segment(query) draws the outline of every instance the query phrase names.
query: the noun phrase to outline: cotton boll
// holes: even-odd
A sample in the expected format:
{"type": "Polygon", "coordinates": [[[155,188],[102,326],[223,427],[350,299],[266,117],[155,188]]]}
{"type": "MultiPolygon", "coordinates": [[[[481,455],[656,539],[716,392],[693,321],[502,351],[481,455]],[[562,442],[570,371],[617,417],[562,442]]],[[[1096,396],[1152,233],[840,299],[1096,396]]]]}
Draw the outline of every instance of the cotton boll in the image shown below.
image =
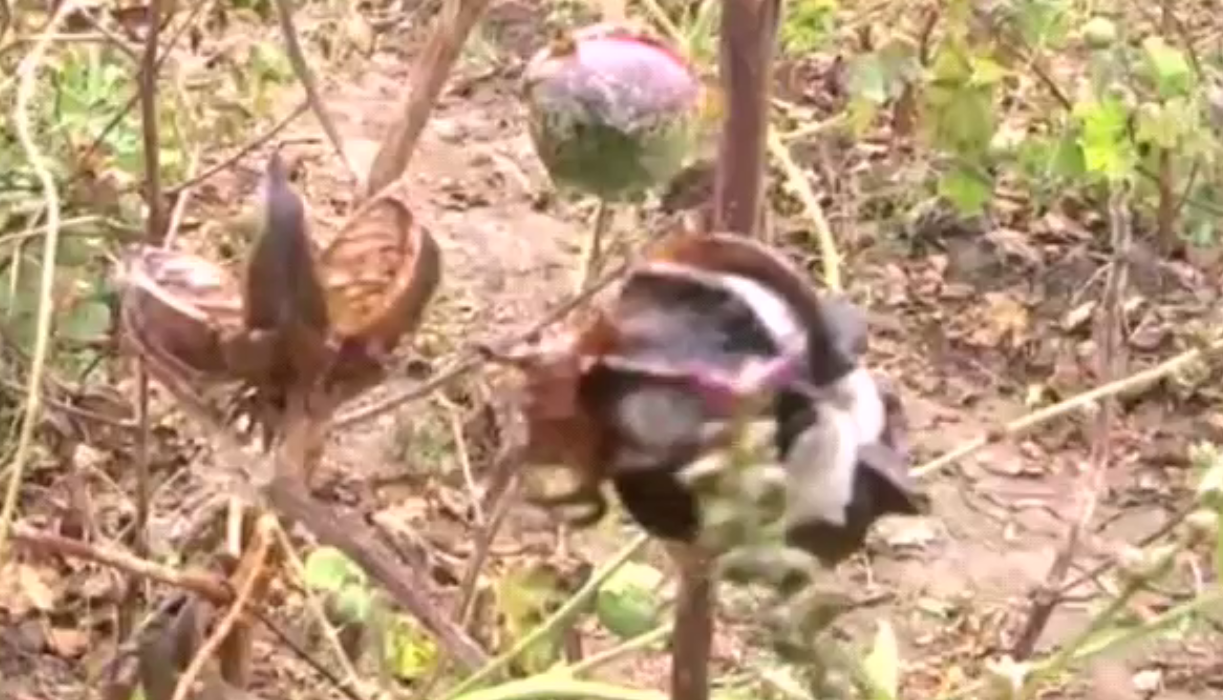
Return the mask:
{"type": "Polygon", "coordinates": [[[787,541],[817,556],[827,566],[835,565],[863,546],[867,530],[878,518],[890,514],[916,515],[928,507],[924,496],[914,491],[907,477],[905,462],[894,441],[889,420],[896,419],[873,377],[865,369],[857,369],[835,384],[816,390],[806,413],[806,423],[796,433],[790,425],[791,437],[784,453],[788,470],[787,541]]]}

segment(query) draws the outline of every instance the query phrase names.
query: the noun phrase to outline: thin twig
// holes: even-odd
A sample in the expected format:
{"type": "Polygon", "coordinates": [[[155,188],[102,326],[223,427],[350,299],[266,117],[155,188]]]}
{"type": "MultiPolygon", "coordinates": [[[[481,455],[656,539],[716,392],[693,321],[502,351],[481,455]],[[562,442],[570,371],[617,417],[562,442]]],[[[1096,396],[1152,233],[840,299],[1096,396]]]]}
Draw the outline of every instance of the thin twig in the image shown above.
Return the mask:
{"type": "MultiPolygon", "coordinates": [[[[163,195],[161,189],[159,127],[157,116],[157,62],[162,13],[162,0],[150,0],[147,11],[148,22],[138,77],[146,203],[145,244],[156,245],[165,237],[163,195]]],[[[137,557],[148,557],[147,531],[150,493],[149,445],[151,438],[148,417],[149,379],[143,358],[137,358],[135,371],[137,425],[135,465],[136,490],[135,499],[135,516],[131,531],[131,546],[137,557]]],[[[121,636],[127,636],[135,618],[139,597],[139,579],[133,575],[128,581],[126,594],[120,608],[119,628],[121,636]]]]}
{"type": "Polygon", "coordinates": [[[14,111],[14,123],[18,140],[42,188],[45,203],[47,232],[44,239],[34,343],[21,424],[12,461],[8,467],[9,480],[0,513],[0,559],[4,558],[9,531],[15,512],[26,463],[30,455],[36,426],[42,407],[44,377],[49,350],[53,310],[52,295],[56,272],[57,253],[59,245],[60,203],[55,181],[36,142],[30,121],[30,107],[43,57],[49,45],[49,38],[77,5],[76,0],[64,0],[48,22],[43,34],[17,68],[19,80],[14,111]]]}
{"type": "MultiPolygon", "coordinates": [[[[170,213],[166,236],[163,242],[164,247],[169,248],[173,246],[181,227],[187,207],[194,188],[185,188],[173,195],[175,203],[170,213]]],[[[201,153],[197,148],[190,156],[187,171],[189,178],[193,179],[198,170],[201,153]]]]}
{"type": "Polygon", "coordinates": [[[304,645],[278,623],[262,611],[255,609],[250,612],[276,636],[278,640],[286,646],[297,656],[306,663],[329,683],[350,700],[367,700],[353,686],[344,682],[322,662],[306,649],[304,645]]]}
{"type": "Polygon", "coordinates": [[[489,0],[446,0],[427,45],[414,63],[411,76],[413,82],[412,89],[399,109],[400,119],[389,128],[371,166],[364,192],[367,198],[372,198],[385,189],[393,186],[406,170],[420,135],[423,131],[452,69],[468,36],[489,4],[489,0]]]}
{"type": "Polygon", "coordinates": [[[279,26],[284,40],[288,59],[307,96],[307,102],[317,118],[333,148],[355,182],[360,181],[360,175],[345,151],[342,138],[329,113],[318,89],[316,80],[303,52],[293,20],[291,0],[274,0],[279,26]]]}
{"type": "Polygon", "coordinates": [[[991,444],[1015,438],[1056,419],[1087,408],[1104,399],[1138,391],[1187,367],[1223,352],[1223,338],[1216,338],[1200,347],[1185,351],[1155,366],[1084,392],[1059,403],[1039,410],[992,429],[984,435],[966,442],[958,447],[913,469],[911,473],[916,478],[927,477],[978,452],[991,444]]]}
{"type": "Polygon", "coordinates": [[[265,575],[265,569],[273,538],[271,530],[275,527],[275,520],[270,514],[261,517],[254,529],[254,547],[246,556],[250,557],[246,576],[239,585],[233,603],[197,652],[177,683],[172,700],[185,700],[190,692],[205,663],[210,660],[226,639],[243,614],[246,606],[250,602],[259,582],[265,575]]]}
{"type": "MultiPolygon", "coordinates": [[[[1032,594],[1032,604],[1028,617],[1012,648],[1013,659],[1024,660],[1031,656],[1041,635],[1062,598],[1060,591],[1078,550],[1078,546],[1094,515],[1101,491],[1105,486],[1105,476],[1112,454],[1112,431],[1115,415],[1115,397],[1108,397],[1100,403],[1093,433],[1090,460],[1080,479],[1078,513],[1066,532],[1063,542],[1043,582],[1032,594]]],[[[1129,211],[1128,184],[1114,183],[1109,205],[1112,253],[1102,301],[1104,311],[1097,325],[1098,371],[1103,380],[1113,380],[1124,371],[1125,356],[1122,338],[1124,295],[1127,287],[1129,250],[1132,230],[1129,211]]]]}
{"type": "Polygon", "coordinates": [[[104,38],[108,44],[112,45],[134,63],[140,64],[141,57],[124,37],[118,35],[100,22],[95,14],[89,11],[74,12],[75,17],[82,19],[104,38]]]}
{"type": "MultiPolygon", "coordinates": [[[[332,648],[334,653],[338,656],[340,665],[346,677],[341,685],[353,688],[355,692],[360,676],[346,653],[335,628],[328,619],[316,593],[307,586],[303,585],[302,589],[306,607],[319,625],[332,648]]],[[[277,525],[275,531],[279,544],[296,576],[304,582],[306,578],[305,567],[284,528],[277,525]]]]}
{"type": "Polygon", "coordinates": [[[310,103],[308,99],[299,103],[297,107],[266,131],[246,143],[231,155],[200,173],[168,189],[167,194],[175,195],[183,191],[209,179],[218,173],[232,166],[244,157],[269,141],[310,108],[310,103]]]}
{"type": "Polygon", "coordinates": [[[438,389],[483,365],[487,360],[486,347],[507,348],[529,341],[538,336],[547,328],[560,321],[619,278],[630,266],[626,263],[607,273],[596,282],[543,315],[525,330],[468,351],[429,379],[362,407],[357,408],[337,417],[331,426],[336,430],[343,430],[386,413],[412,401],[426,397],[438,389]]]}
{"type": "Polygon", "coordinates": [[[476,524],[481,527],[485,525],[486,517],[483,505],[476,484],[467,441],[464,434],[462,418],[457,404],[442,394],[440,400],[444,407],[446,412],[456,456],[472,508],[476,524]]]}
{"type": "MultiPolygon", "coordinates": [[[[470,631],[472,619],[474,615],[480,574],[491,551],[493,542],[513,502],[514,488],[515,482],[511,482],[495,503],[489,519],[481,529],[477,537],[474,550],[469,560],[459,587],[459,599],[456,603],[454,617],[460,620],[462,626],[470,631]]],[[[431,673],[413,693],[412,700],[425,700],[431,696],[433,689],[448,669],[449,664],[444,660],[437,664],[431,673]]]]}
{"type": "Polygon", "coordinates": [[[605,199],[600,198],[598,202],[591,231],[586,235],[581,256],[580,267],[574,290],[574,294],[579,294],[598,273],[602,262],[602,251],[614,217],[614,206],[605,199]]]}
{"type": "Polygon", "coordinates": [[[224,580],[205,572],[182,571],[167,567],[120,550],[65,537],[33,529],[16,523],[11,532],[12,544],[41,552],[50,552],[95,562],[133,575],[151,579],[198,594],[215,603],[223,604],[232,600],[232,592],[224,580]]]}
{"type": "Polygon", "coordinates": [[[446,693],[443,700],[452,700],[490,680],[498,674],[524,651],[546,636],[560,629],[582,610],[604,582],[648,543],[648,535],[639,535],[599,569],[593,573],[583,586],[546,620],[520,639],[508,650],[494,659],[446,693]]]}
{"type": "Polygon", "coordinates": [[[612,663],[640,650],[647,648],[671,638],[674,626],[672,622],[668,621],[648,631],[633,637],[613,647],[587,657],[576,663],[558,668],[552,672],[578,677],[592,672],[597,669],[612,663]]]}
{"type": "MultiPolygon", "coordinates": [[[[89,161],[113,130],[119,125],[132,109],[136,107],[140,98],[139,86],[136,92],[130,95],[127,102],[113,115],[111,119],[98,133],[89,146],[78,158],[78,162],[84,163],[89,161]]],[[[194,19],[214,4],[215,0],[204,0],[194,5],[182,24],[170,38],[162,49],[156,63],[157,72],[159,71],[179,41],[193,25],[194,19]]],[[[86,172],[86,168],[78,168],[67,181],[64,186],[68,188],[75,183],[86,172]]]]}
{"type": "MultiPolygon", "coordinates": [[[[1156,529],[1131,544],[1136,547],[1144,547],[1171,533],[1195,511],[1200,507],[1198,503],[1193,502],[1184,506],[1170,516],[1156,529]]],[[[1062,584],[1060,592],[1063,596],[1089,581],[1096,579],[1108,571],[1116,567],[1118,563],[1118,559],[1114,557],[1107,557],[1100,563],[1090,569],[1084,571],[1077,577],[1062,584]]]]}
{"type": "Polygon", "coordinates": [[[360,521],[325,506],[310,497],[303,485],[289,474],[275,477],[264,489],[264,497],[282,516],[302,522],[323,543],[338,548],[383,586],[438,642],[441,647],[468,669],[478,668],[486,662],[486,654],[473,640],[437,610],[427,596],[427,586],[419,574],[401,565],[387,547],[374,537],[370,528],[360,521]]]}
{"type": "Polygon", "coordinates": [[[793,159],[789,149],[776,132],[770,129],[767,142],[770,155],[780,164],[789,184],[800,201],[808,218],[813,226],[820,252],[824,283],[829,290],[835,292],[844,291],[841,276],[841,259],[833,232],[816,195],[806,175],[793,159]]]}
{"type": "Polygon", "coordinates": [[[460,583],[460,595],[456,607],[457,617],[465,627],[469,627],[475,608],[476,593],[478,588],[479,575],[491,551],[497,535],[514,501],[516,481],[512,481],[498,498],[489,518],[479,532],[473,553],[460,583]]]}

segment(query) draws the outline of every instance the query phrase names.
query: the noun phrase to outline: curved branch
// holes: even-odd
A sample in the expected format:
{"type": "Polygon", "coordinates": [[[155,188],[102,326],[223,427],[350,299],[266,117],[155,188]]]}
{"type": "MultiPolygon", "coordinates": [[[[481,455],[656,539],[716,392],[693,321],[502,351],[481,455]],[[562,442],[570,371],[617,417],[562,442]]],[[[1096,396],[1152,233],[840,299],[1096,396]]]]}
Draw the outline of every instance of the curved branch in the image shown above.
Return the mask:
{"type": "Polygon", "coordinates": [[[332,146],[354,180],[359,180],[360,177],[344,149],[342,139],[320,95],[314,75],[309,66],[304,55],[293,20],[290,0],[274,0],[280,29],[284,39],[288,58],[306,93],[308,102],[332,146]]]}

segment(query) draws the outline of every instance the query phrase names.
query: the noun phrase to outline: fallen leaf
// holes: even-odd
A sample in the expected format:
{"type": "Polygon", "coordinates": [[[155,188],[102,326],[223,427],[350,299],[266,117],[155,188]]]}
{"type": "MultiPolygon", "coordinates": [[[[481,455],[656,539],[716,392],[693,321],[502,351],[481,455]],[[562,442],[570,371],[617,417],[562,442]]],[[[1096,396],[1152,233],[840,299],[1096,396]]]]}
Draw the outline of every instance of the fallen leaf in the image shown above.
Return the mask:
{"type": "Polygon", "coordinates": [[[906,548],[920,549],[936,541],[939,538],[931,518],[909,517],[904,519],[899,518],[886,522],[880,522],[878,526],[880,534],[886,544],[893,548],[900,549],[906,548]]]}
{"type": "Polygon", "coordinates": [[[49,571],[39,569],[27,564],[20,564],[17,571],[20,590],[33,607],[41,611],[46,612],[53,610],[59,595],[54,589],[52,583],[48,583],[49,571]]]}
{"type": "Polygon", "coordinates": [[[981,347],[998,347],[1005,342],[1014,348],[1025,340],[1030,322],[1029,313],[1025,305],[1010,295],[998,292],[986,292],[984,296],[985,307],[980,314],[975,331],[969,334],[969,342],[981,347]]]}
{"type": "Polygon", "coordinates": [[[90,644],[90,637],[88,633],[82,630],[71,628],[53,627],[48,631],[47,638],[48,646],[59,656],[63,658],[76,658],[82,655],[88,648],[90,644]]]}
{"type": "Polygon", "coordinates": [[[999,228],[985,234],[985,239],[992,244],[1007,257],[1020,261],[1032,267],[1040,267],[1043,263],[1043,258],[1040,252],[1030,243],[1031,239],[1029,233],[1007,228],[999,228]]]}
{"type": "Polygon", "coordinates": [[[1097,305],[1096,300],[1089,300],[1069,310],[1063,317],[1061,323],[1062,329],[1067,332],[1079,330],[1088,324],[1091,320],[1095,312],[1097,305]]]}

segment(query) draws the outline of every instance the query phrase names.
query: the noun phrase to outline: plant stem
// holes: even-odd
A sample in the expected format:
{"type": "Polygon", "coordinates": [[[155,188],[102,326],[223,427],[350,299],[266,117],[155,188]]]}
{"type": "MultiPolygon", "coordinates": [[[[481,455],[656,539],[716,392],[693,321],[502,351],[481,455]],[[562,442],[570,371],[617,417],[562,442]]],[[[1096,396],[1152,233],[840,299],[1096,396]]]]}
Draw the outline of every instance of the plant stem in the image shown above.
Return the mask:
{"type": "MultiPolygon", "coordinates": [[[[1068,653],[1061,653],[1035,664],[1028,676],[1036,678],[1045,678],[1072,664],[1089,660],[1150,636],[1187,618],[1216,606],[1223,606],[1223,587],[1219,587],[1194,599],[1168,609],[1162,614],[1143,623],[1113,634],[1097,634],[1078,640],[1078,649],[1069,644],[1066,648],[1074,650],[1068,653]]],[[[980,697],[985,686],[985,681],[976,681],[945,695],[940,696],[937,700],[960,700],[964,698],[980,697]]]]}
{"type": "Polygon", "coordinates": [[[571,698],[587,700],[668,700],[665,695],[659,692],[632,689],[594,682],[576,680],[557,675],[539,675],[468,693],[453,700],[558,700],[562,698],[571,698]]]}
{"type": "Polygon", "coordinates": [[[910,471],[912,478],[918,479],[926,477],[948,466],[971,456],[992,443],[1014,438],[1055,419],[1085,408],[1103,399],[1146,388],[1157,381],[1197,362],[1208,359],[1223,352],[1223,338],[1214,338],[1202,346],[1188,350],[1157,365],[1079,394],[1057,404],[1038,410],[990,430],[987,434],[972,440],[910,471]]]}
{"type": "Polygon", "coordinates": [[[759,228],[763,187],[769,104],[769,80],[780,8],[780,0],[727,0],[722,7],[719,50],[722,85],[728,104],[722,128],[714,197],[714,223],[716,229],[754,236],[759,228]]]}
{"type": "Polygon", "coordinates": [[[21,423],[11,464],[7,469],[8,481],[0,510],[0,559],[4,558],[10,524],[14,518],[25,467],[32,451],[35,429],[38,424],[43,402],[43,385],[50,348],[50,339],[53,316],[53,294],[59,238],[61,215],[59,195],[54,177],[50,171],[37,144],[30,118],[30,107],[38,81],[38,73],[44,56],[58,27],[76,8],[77,3],[71,0],[62,3],[48,22],[42,35],[17,68],[18,84],[13,119],[17,139],[42,188],[46,211],[47,232],[44,240],[34,342],[21,423]]]}
{"type": "Polygon", "coordinates": [[[614,211],[612,206],[607,200],[599,199],[592,229],[586,238],[584,243],[578,280],[574,290],[574,294],[580,294],[584,291],[592,279],[596,277],[601,266],[602,248],[602,240],[610,228],[614,211]]]}
{"type": "MultiPolygon", "coordinates": [[[[600,569],[551,616],[527,635],[515,643],[512,648],[490,661],[483,667],[462,681],[443,696],[444,700],[454,700],[496,675],[524,651],[546,636],[560,629],[581,611],[603,583],[632,557],[638,553],[649,540],[648,535],[640,534],[600,569]]],[[[483,696],[478,693],[471,693],[467,700],[479,697],[489,700],[503,696],[495,695],[483,696]]],[[[489,690],[490,693],[509,686],[500,686],[489,690]]]]}
{"type": "Polygon", "coordinates": [[[669,548],[679,570],[679,595],[674,618],[675,635],[672,651],[671,686],[671,700],[706,700],[709,696],[709,669],[714,623],[715,586],[709,558],[697,545],[682,545],[669,548]]]}
{"type": "Polygon", "coordinates": [[[606,665],[634,652],[670,638],[674,627],[671,622],[666,622],[651,630],[633,637],[614,647],[588,657],[576,663],[557,668],[550,672],[572,677],[576,677],[590,672],[598,668],[606,665]]]}
{"type": "Polygon", "coordinates": [[[794,160],[789,149],[778,133],[770,129],[767,141],[769,153],[778,162],[795,194],[801,202],[805,213],[810,220],[819,246],[823,277],[826,287],[833,292],[843,292],[843,284],[840,271],[841,259],[834,235],[814,190],[802,170],[794,160]]]}

